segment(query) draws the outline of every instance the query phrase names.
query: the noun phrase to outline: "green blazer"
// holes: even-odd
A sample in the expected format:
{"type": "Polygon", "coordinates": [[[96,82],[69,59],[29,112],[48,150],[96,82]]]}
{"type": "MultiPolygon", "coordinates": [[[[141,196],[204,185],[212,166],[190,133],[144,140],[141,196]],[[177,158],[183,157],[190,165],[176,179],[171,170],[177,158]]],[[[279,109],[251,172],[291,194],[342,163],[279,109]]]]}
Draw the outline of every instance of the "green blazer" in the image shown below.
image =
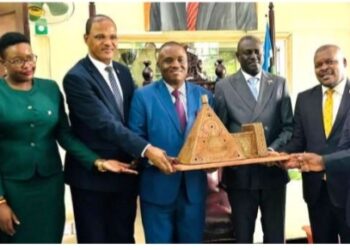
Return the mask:
{"type": "Polygon", "coordinates": [[[43,177],[54,175],[62,171],[62,165],[56,141],[66,150],[82,162],[87,168],[92,169],[94,161],[99,157],[72,135],[68,121],[64,108],[63,98],[58,86],[54,81],[36,78],[33,79],[33,86],[31,90],[27,91],[14,90],[8,86],[3,78],[0,78],[0,183],[0,196],[6,195],[2,185],[2,180],[6,179],[19,180],[25,180],[29,179],[36,173],[43,177]]]}

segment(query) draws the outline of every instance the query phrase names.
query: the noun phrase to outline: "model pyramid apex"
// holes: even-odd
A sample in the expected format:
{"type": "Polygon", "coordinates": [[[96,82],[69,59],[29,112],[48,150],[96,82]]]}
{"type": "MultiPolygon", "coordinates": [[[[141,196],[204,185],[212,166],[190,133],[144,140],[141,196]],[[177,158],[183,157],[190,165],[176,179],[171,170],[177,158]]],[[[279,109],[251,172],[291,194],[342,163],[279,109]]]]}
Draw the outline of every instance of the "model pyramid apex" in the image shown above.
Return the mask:
{"type": "Polygon", "coordinates": [[[178,157],[178,161],[182,164],[197,164],[219,162],[245,159],[244,153],[241,147],[234,137],[230,134],[215,113],[208,104],[208,98],[206,95],[201,97],[202,102],[202,106],[199,112],[191,130],[182,148],[178,157]]]}

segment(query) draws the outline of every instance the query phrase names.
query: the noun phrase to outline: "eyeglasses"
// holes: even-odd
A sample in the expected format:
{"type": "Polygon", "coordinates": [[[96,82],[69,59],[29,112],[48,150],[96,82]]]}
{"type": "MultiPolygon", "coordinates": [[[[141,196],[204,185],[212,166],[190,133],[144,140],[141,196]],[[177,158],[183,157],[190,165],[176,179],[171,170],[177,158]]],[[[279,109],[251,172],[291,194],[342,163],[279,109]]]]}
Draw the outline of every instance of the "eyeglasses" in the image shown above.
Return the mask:
{"type": "Polygon", "coordinates": [[[12,65],[15,66],[19,67],[25,65],[25,63],[29,63],[32,64],[36,63],[37,59],[37,55],[31,54],[33,55],[30,55],[24,58],[15,58],[7,60],[4,61],[7,62],[12,65]]]}

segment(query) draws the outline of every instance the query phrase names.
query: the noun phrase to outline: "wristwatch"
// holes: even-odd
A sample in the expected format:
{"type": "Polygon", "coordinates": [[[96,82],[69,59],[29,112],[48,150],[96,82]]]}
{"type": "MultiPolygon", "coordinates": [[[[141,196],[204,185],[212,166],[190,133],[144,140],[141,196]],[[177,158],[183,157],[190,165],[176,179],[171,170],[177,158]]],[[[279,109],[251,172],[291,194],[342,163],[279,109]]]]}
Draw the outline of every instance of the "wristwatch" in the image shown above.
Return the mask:
{"type": "Polygon", "coordinates": [[[97,159],[95,162],[95,166],[96,166],[99,172],[105,172],[107,171],[104,166],[104,162],[107,160],[101,159],[97,159]]]}

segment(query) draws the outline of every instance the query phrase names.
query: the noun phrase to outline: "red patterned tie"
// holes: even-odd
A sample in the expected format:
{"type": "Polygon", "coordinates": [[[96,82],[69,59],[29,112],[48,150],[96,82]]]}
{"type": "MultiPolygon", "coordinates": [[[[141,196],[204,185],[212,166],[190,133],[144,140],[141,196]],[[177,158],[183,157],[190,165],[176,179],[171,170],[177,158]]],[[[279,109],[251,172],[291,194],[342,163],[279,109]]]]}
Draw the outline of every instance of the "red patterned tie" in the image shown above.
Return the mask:
{"type": "Polygon", "coordinates": [[[192,31],[196,30],[196,25],[198,10],[199,6],[199,2],[189,2],[187,5],[187,30],[192,30],[192,31]]]}
{"type": "Polygon", "coordinates": [[[172,93],[172,94],[175,98],[175,105],[176,111],[178,115],[180,123],[180,124],[182,131],[184,131],[186,126],[186,117],[185,110],[183,104],[180,99],[180,94],[178,90],[176,88],[172,93]]]}

